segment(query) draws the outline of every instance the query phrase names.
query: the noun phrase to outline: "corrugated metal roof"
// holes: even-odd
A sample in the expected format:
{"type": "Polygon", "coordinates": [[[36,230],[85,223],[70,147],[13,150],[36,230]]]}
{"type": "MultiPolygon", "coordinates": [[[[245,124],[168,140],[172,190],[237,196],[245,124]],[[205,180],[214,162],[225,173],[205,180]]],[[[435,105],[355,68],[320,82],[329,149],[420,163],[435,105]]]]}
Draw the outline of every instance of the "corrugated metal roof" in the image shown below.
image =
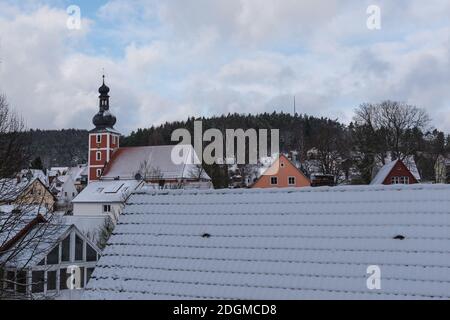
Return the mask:
{"type": "Polygon", "coordinates": [[[245,189],[200,191],[184,190],[160,192],[146,190],[132,195],[88,286],[85,298],[106,299],[366,299],[450,298],[450,185],[361,186],[285,189],[245,189]],[[369,290],[366,285],[368,276],[367,269],[371,264],[381,267],[381,290],[369,290]]]}

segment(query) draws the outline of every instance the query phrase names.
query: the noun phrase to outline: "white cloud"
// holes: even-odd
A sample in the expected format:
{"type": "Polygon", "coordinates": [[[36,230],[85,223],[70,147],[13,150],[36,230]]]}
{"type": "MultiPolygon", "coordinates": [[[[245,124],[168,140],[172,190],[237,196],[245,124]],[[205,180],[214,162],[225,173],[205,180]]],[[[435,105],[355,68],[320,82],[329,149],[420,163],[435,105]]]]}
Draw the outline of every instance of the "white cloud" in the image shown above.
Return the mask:
{"type": "Polygon", "coordinates": [[[97,109],[97,94],[102,68],[106,70],[108,84],[111,88],[112,111],[119,117],[118,128],[126,133],[139,127],[187,117],[236,112],[292,111],[293,95],[297,100],[297,111],[349,121],[354,107],[363,102],[377,102],[384,99],[402,100],[427,108],[439,128],[450,131],[449,57],[450,53],[448,17],[445,12],[449,2],[437,0],[434,7],[421,1],[376,1],[382,8],[382,31],[373,32],[366,28],[366,7],[374,1],[351,2],[335,0],[331,1],[262,0],[197,1],[111,0],[98,10],[95,21],[84,20],[81,32],[66,30],[66,10],[34,5],[24,11],[11,4],[0,4],[0,33],[0,91],[5,92],[14,106],[25,116],[30,127],[53,128],[71,127],[90,128],[92,117],[97,109]]]}

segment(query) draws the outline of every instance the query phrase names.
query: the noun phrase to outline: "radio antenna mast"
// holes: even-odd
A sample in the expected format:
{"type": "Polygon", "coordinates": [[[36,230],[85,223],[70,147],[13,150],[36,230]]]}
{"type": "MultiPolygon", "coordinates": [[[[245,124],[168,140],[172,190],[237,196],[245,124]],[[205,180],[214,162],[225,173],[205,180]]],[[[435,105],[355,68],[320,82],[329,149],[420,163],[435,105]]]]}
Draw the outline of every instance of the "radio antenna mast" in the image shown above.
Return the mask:
{"type": "Polygon", "coordinates": [[[294,117],[296,114],[296,98],[294,94],[294,117]]]}

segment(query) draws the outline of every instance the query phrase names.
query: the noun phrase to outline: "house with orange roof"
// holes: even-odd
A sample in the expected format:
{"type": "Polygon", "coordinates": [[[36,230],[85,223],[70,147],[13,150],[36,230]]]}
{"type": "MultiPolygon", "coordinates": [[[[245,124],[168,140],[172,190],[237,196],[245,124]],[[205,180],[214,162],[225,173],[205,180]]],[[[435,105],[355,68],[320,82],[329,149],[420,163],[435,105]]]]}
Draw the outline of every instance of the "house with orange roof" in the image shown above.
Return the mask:
{"type": "Polygon", "coordinates": [[[250,188],[277,188],[300,187],[308,187],[312,185],[308,177],[293,164],[285,155],[281,154],[276,159],[262,174],[257,180],[250,188]]]}

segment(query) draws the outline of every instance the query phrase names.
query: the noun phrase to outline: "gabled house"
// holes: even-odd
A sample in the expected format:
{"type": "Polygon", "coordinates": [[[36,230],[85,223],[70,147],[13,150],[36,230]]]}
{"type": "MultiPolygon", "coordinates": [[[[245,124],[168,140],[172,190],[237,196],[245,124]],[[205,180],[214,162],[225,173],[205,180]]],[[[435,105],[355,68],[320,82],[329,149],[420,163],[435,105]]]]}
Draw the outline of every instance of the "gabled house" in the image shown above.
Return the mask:
{"type": "Polygon", "coordinates": [[[450,158],[440,155],[437,159],[434,169],[435,169],[435,177],[436,183],[440,183],[449,184],[450,182],[450,158]]]}
{"type": "Polygon", "coordinates": [[[20,175],[13,179],[0,179],[0,205],[34,205],[42,206],[50,210],[52,210],[57,199],[56,198],[45,184],[38,178],[33,178],[29,181],[28,178],[23,179],[20,175]]]}
{"type": "Polygon", "coordinates": [[[86,186],[87,184],[88,169],[87,165],[78,165],[70,168],[67,174],[71,176],[71,177],[74,182],[77,193],[81,192],[86,186]]]}
{"type": "Polygon", "coordinates": [[[42,170],[36,169],[22,169],[18,175],[22,181],[23,180],[26,179],[30,181],[33,179],[40,179],[43,184],[48,187],[49,185],[48,177],[47,176],[42,170]]]}
{"type": "Polygon", "coordinates": [[[76,198],[72,200],[73,208],[73,215],[83,217],[110,217],[115,222],[116,222],[123,209],[124,204],[132,192],[141,188],[144,183],[143,181],[131,180],[113,180],[109,181],[105,181],[91,182],[76,198]]]}
{"type": "Polygon", "coordinates": [[[450,185],[417,185],[392,185],[328,187],[318,188],[196,190],[159,191],[143,189],[132,194],[85,291],[82,299],[187,299],[275,300],[286,299],[450,299],[450,240],[450,185]],[[373,287],[374,271],[379,269],[381,286],[373,287]]]}
{"type": "Polygon", "coordinates": [[[27,221],[21,221],[22,227],[15,226],[15,230],[7,233],[13,235],[4,241],[0,241],[0,284],[2,288],[1,292],[9,299],[43,299],[63,297],[65,295],[73,297],[80,294],[80,290],[84,288],[91,276],[101,253],[100,249],[73,225],[66,225],[50,223],[40,214],[27,221]],[[73,273],[75,278],[74,287],[69,288],[68,278],[73,273]]]}
{"type": "Polygon", "coordinates": [[[257,180],[250,188],[277,188],[300,187],[306,187],[311,185],[310,181],[285,155],[281,154],[276,159],[262,174],[257,180]]]}
{"type": "Polygon", "coordinates": [[[371,182],[371,185],[384,184],[384,185],[397,184],[415,184],[420,183],[418,179],[410,170],[405,164],[402,160],[398,159],[388,163],[381,168],[371,182]]]}
{"type": "Polygon", "coordinates": [[[58,206],[68,206],[73,199],[79,194],[76,188],[75,183],[71,176],[68,174],[59,176],[54,179],[50,188],[51,192],[55,195],[58,201],[58,206]]]}

